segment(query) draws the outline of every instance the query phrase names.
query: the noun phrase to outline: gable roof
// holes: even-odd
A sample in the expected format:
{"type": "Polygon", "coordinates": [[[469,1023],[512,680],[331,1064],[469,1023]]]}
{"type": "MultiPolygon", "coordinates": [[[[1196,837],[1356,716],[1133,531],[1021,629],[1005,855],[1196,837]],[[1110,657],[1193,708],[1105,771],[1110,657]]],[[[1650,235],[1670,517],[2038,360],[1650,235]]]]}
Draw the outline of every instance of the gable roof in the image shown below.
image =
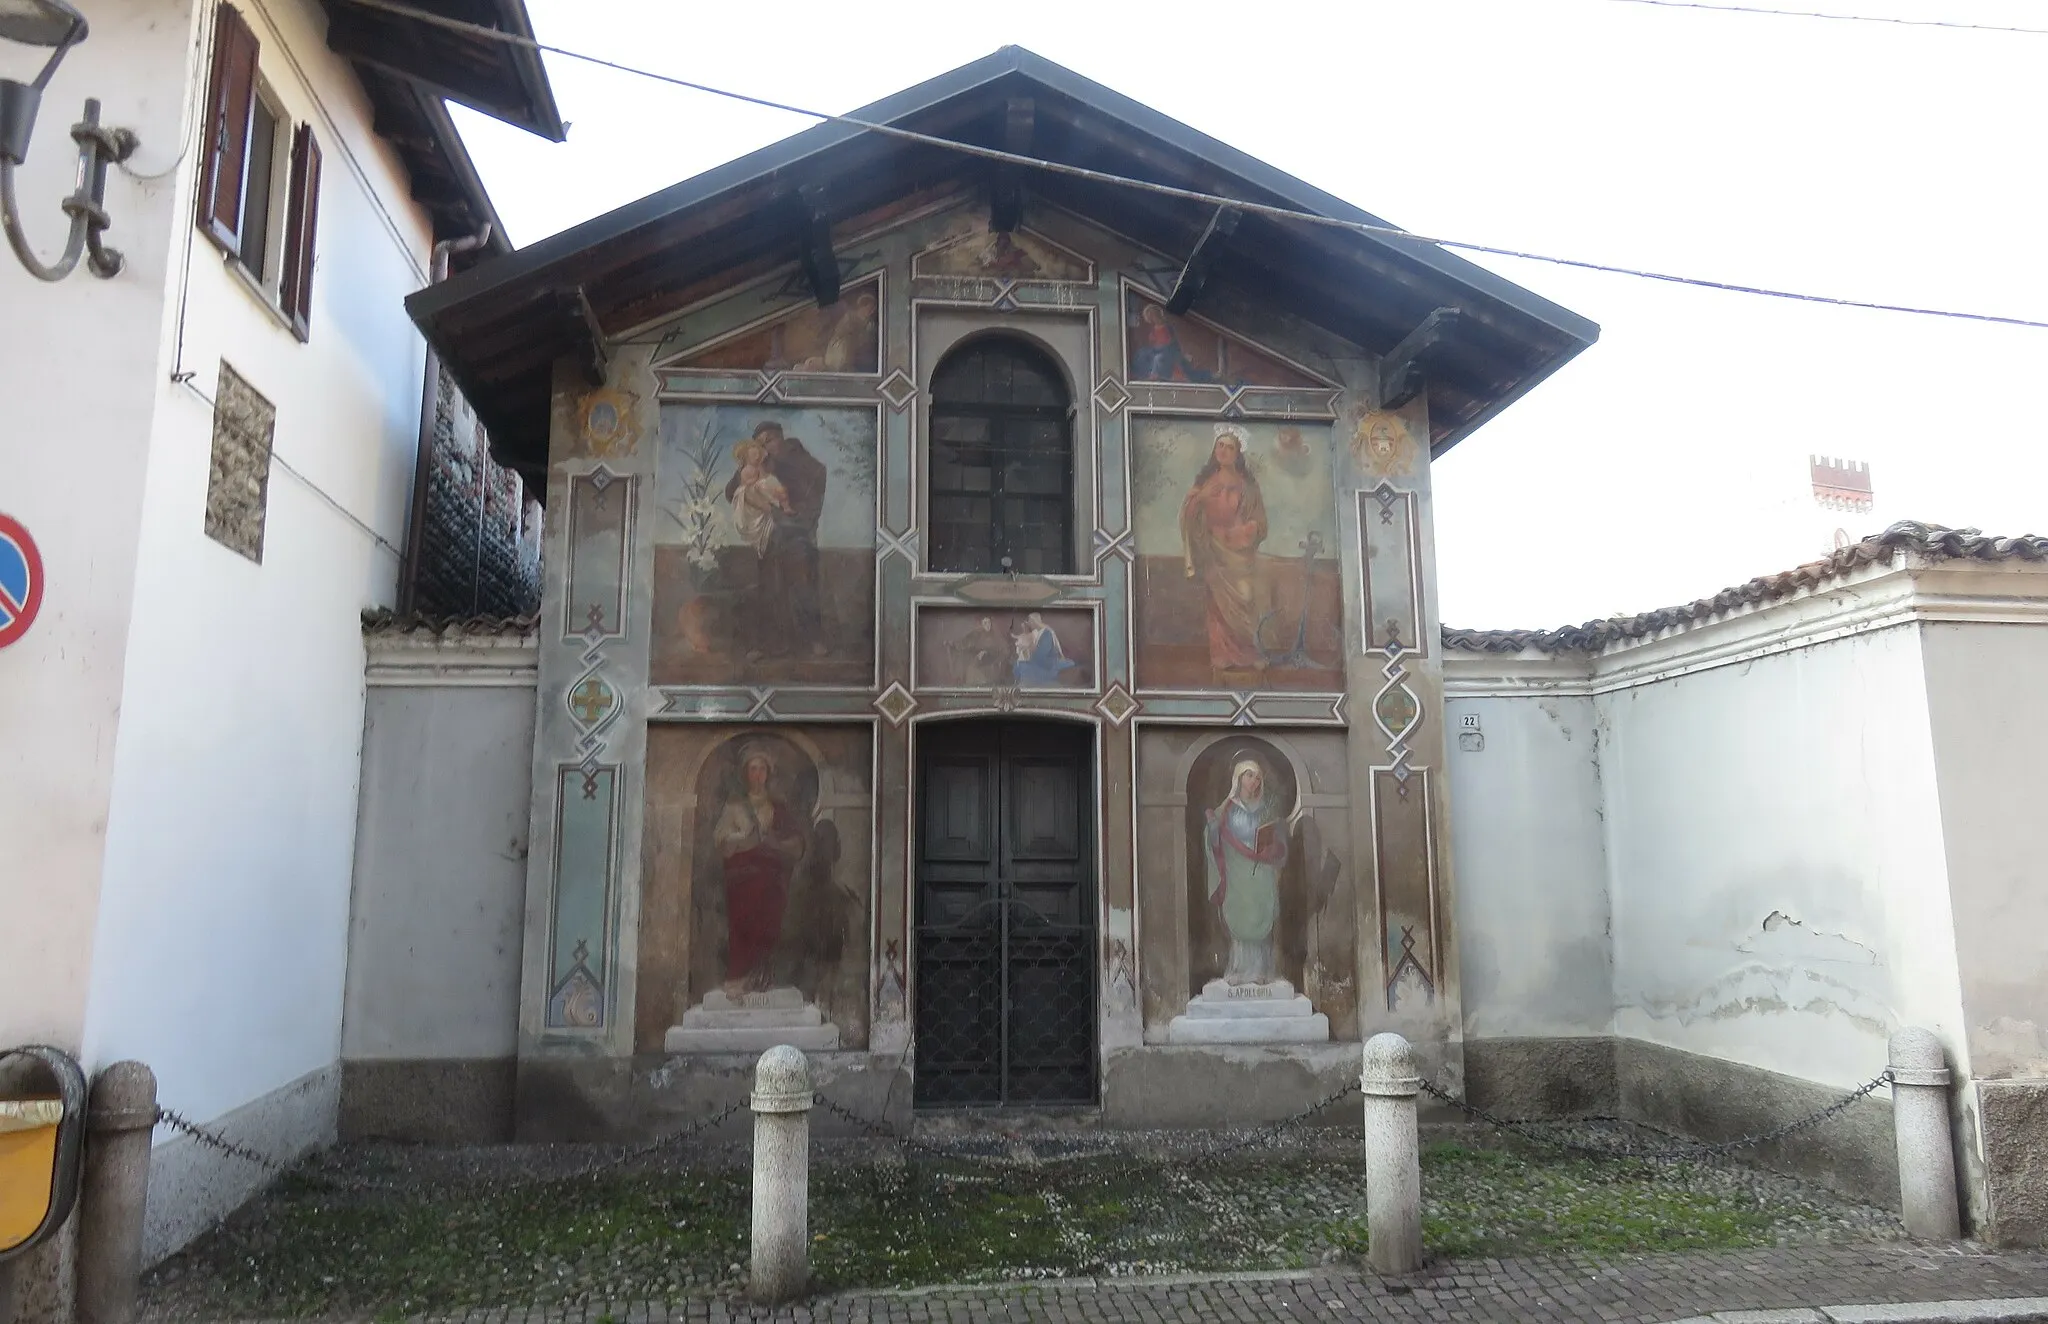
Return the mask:
{"type": "MultiPolygon", "coordinates": [[[[914,193],[965,184],[986,187],[1001,167],[985,159],[836,122],[826,122],[414,294],[407,307],[486,423],[501,461],[532,473],[545,469],[552,361],[576,347],[578,292],[607,335],[643,324],[703,292],[702,284],[734,268],[765,271],[794,260],[807,219],[796,190],[809,189],[833,222],[860,216],[914,193]]],[[[1211,279],[1268,301],[1377,355],[1391,350],[1441,306],[1460,309],[1454,332],[1432,355],[1427,376],[1434,453],[1438,455],[1597,339],[1596,324],[1430,243],[1288,222],[1247,213],[1211,271],[1211,279]]],[[[1013,46],[866,106],[851,116],[972,144],[1013,150],[1011,103],[1030,105],[1028,155],[1178,187],[1374,225],[1387,222],[1043,57],[1013,46]]],[[[1177,261],[1191,253],[1214,211],[1205,204],[1051,172],[1018,170],[1028,195],[1094,220],[1177,261]]]]}

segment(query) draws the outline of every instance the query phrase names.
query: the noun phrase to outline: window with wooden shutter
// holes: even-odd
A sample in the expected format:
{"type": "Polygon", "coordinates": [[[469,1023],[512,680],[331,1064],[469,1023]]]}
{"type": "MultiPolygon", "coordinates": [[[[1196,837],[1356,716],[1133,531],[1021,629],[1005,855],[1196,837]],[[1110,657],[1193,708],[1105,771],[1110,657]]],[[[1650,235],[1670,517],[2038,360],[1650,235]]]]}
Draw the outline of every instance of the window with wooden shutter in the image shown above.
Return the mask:
{"type": "Polygon", "coordinates": [[[308,338],[322,156],[310,125],[302,125],[296,130],[292,149],[282,278],[279,290],[279,305],[300,341],[308,338]]]}
{"type": "Polygon", "coordinates": [[[232,252],[240,253],[244,218],[244,196],[251,115],[255,95],[258,42],[245,21],[231,5],[221,4],[217,9],[213,62],[208,91],[205,148],[198,200],[199,224],[211,237],[232,252]]]}

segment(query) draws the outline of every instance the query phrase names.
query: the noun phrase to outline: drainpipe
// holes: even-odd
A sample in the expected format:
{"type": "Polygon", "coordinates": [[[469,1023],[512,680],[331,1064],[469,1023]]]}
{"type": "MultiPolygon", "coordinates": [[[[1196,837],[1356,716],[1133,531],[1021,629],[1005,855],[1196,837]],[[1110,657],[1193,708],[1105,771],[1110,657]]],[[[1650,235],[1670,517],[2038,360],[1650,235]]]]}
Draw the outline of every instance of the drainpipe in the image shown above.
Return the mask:
{"type": "MultiPolygon", "coordinates": [[[[435,439],[439,397],[440,363],[431,342],[426,350],[420,427],[404,557],[399,585],[398,611],[408,615],[415,610],[432,455],[435,439]]],[[[486,246],[492,234],[492,224],[486,221],[474,235],[435,242],[431,252],[429,285],[445,281],[453,254],[471,252],[486,246]]]]}

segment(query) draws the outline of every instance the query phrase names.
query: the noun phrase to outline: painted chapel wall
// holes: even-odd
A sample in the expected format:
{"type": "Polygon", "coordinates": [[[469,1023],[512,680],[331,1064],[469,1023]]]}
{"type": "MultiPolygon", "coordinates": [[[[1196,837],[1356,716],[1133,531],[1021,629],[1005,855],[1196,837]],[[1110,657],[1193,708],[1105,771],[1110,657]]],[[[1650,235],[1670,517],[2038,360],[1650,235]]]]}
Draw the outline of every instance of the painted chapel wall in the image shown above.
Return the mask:
{"type": "Polygon", "coordinates": [[[924,724],[976,716],[1047,717],[1091,726],[1097,761],[1101,1045],[1106,1055],[1154,1042],[1212,979],[1231,982],[1232,938],[1203,872],[1207,812],[1238,823],[1253,853],[1237,900],[1272,883],[1273,935],[1237,934],[1245,949],[1273,948],[1235,973],[1287,979],[1340,1041],[1387,1026],[1447,1045],[1459,1034],[1450,899],[1423,407],[1375,413],[1372,363],[1319,331],[1219,290],[1186,318],[1165,313],[1161,259],[1050,208],[1034,210],[1014,235],[990,235],[983,205],[935,198],[839,231],[843,297],[821,310],[792,271],[718,294],[612,345],[610,380],[596,388],[558,364],[523,1033],[525,1051],[713,1051],[716,1035],[785,1000],[838,1049],[893,1055],[910,1046],[912,768],[924,724]],[[1055,359],[1075,402],[1073,573],[958,574],[931,569],[925,440],[932,373],[951,348],[990,330],[1021,336],[1055,359]],[[749,935],[758,907],[727,900],[733,887],[782,906],[779,931],[749,935]]]}

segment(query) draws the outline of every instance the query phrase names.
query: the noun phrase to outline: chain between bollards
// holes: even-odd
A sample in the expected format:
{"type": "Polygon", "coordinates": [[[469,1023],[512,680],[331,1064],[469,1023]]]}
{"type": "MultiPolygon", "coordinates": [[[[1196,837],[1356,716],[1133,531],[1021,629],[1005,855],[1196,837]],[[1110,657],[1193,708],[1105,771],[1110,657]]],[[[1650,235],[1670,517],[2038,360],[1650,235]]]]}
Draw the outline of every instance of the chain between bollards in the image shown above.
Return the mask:
{"type": "Polygon", "coordinates": [[[1720,1142],[1692,1142],[1654,1147],[1630,1145],[1600,1146],[1564,1140],[1543,1134],[1535,1127],[1573,1121],[1607,1121],[1619,1119],[1597,1118],[1559,1119],[1555,1121],[1504,1118],[1469,1103],[1424,1080],[1420,1091],[1480,1121],[1538,1145],[1568,1153],[1597,1158],[1648,1160],[1710,1159],[1738,1150],[1761,1147],[1834,1118],[1865,1097],[1893,1080],[1893,1071],[1888,1068],[1839,1099],[1810,1114],[1770,1130],[1720,1142]]]}

